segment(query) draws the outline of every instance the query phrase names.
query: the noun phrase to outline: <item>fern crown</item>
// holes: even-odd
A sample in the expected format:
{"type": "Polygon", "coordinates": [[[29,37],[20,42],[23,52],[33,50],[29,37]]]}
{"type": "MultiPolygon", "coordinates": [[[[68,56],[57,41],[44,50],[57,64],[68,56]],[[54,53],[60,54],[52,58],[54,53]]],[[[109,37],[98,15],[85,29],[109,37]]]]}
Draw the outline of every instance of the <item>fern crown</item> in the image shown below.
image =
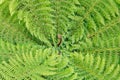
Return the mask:
{"type": "Polygon", "coordinates": [[[120,0],[0,0],[0,80],[120,80],[120,0]]]}

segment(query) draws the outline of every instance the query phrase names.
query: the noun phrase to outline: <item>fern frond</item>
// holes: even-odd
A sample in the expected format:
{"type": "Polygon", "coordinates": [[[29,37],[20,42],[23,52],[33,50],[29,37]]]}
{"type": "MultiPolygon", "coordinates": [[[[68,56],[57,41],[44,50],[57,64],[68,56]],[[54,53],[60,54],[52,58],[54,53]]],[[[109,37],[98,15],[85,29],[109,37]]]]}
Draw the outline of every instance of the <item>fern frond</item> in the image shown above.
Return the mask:
{"type": "Polygon", "coordinates": [[[1,17],[0,22],[0,38],[4,40],[5,41],[12,42],[10,43],[17,44],[23,44],[28,42],[29,44],[29,42],[33,43],[37,44],[35,43],[41,44],[43,43],[39,42],[36,40],[35,39],[33,36],[31,36],[25,27],[25,23],[23,21],[19,21],[19,19],[18,19],[16,14],[14,14],[11,18],[8,7],[8,3],[7,2],[1,5],[0,6],[0,7],[4,9],[0,9],[0,19],[1,17]],[[7,11],[4,11],[5,10],[7,11]]]}
{"type": "Polygon", "coordinates": [[[1,39],[0,40],[0,63],[3,61],[8,61],[11,57],[15,57],[16,54],[21,55],[21,53],[28,53],[32,52],[34,54],[36,50],[39,50],[40,48],[42,49],[46,48],[42,46],[42,47],[36,44],[30,43],[25,43],[27,44],[23,43],[25,44],[19,44],[15,45],[9,42],[5,41],[1,39]]]}
{"type": "Polygon", "coordinates": [[[51,4],[50,3],[48,0],[41,0],[41,2],[39,1],[27,1],[23,0],[19,1],[12,0],[9,4],[9,6],[10,14],[12,15],[16,13],[18,14],[18,17],[19,19],[24,21],[26,25],[26,26],[30,33],[36,37],[38,39],[42,41],[48,45],[50,46],[51,44],[49,40],[50,40],[51,35],[53,35],[54,26],[53,28],[52,23],[53,23],[51,18],[52,18],[51,12],[52,10],[50,7],[51,4]],[[14,5],[15,4],[17,5],[14,5]]]}
{"type": "Polygon", "coordinates": [[[105,65],[108,63],[106,58],[105,60],[105,58],[100,56],[100,55],[95,56],[92,54],[86,53],[88,54],[84,55],[80,53],[81,54],[75,53],[73,54],[72,55],[71,60],[76,69],[76,73],[77,72],[80,80],[80,78],[88,80],[95,80],[93,79],[100,80],[111,80],[115,79],[116,80],[120,78],[118,77],[120,72],[120,69],[119,64],[117,64],[113,63],[108,66],[105,65]],[[115,74],[116,73],[118,74],[115,74]]]}
{"type": "Polygon", "coordinates": [[[16,54],[16,58],[12,59],[12,58],[9,60],[9,64],[5,62],[2,63],[4,64],[2,64],[0,69],[1,69],[2,72],[4,72],[4,74],[2,73],[0,73],[1,74],[3,79],[7,80],[9,79],[11,80],[16,79],[20,80],[21,79],[35,79],[35,75],[40,77],[38,78],[41,79],[42,77],[42,75],[51,75],[56,73],[54,71],[50,71],[56,69],[54,68],[48,67],[47,63],[46,65],[44,61],[47,56],[46,56],[43,54],[38,54],[40,53],[35,54],[35,55],[34,57],[32,53],[28,54],[24,54],[23,52],[22,56],[23,57],[21,57],[17,55],[16,54]],[[7,71],[7,69],[8,65],[9,67],[7,71]],[[16,71],[19,69],[21,71],[16,71]],[[40,56],[43,55],[42,57],[40,56]],[[39,67],[36,67],[37,66],[39,67]],[[31,75],[32,74],[34,75],[31,75]]]}
{"type": "Polygon", "coordinates": [[[94,53],[98,52],[97,53],[101,52],[99,53],[103,52],[108,51],[111,53],[113,51],[113,53],[117,53],[115,52],[114,51],[115,51],[119,52],[120,48],[119,49],[120,45],[119,46],[120,42],[120,38],[119,37],[120,33],[118,33],[120,29],[119,24],[120,26],[120,16],[116,17],[112,20],[111,20],[102,27],[96,32],[90,33],[86,39],[82,39],[84,40],[78,43],[73,44],[71,48],[71,50],[77,50],[81,51],[86,52],[86,51],[90,53],[90,52],[92,53],[96,52],[94,53]]]}
{"type": "Polygon", "coordinates": [[[39,50],[35,51],[35,54],[32,53],[34,52],[26,53],[22,53],[22,56],[21,56],[17,54],[16,55],[14,58],[10,58],[8,63],[4,61],[0,66],[0,73],[1,79],[9,80],[18,79],[16,80],[26,79],[30,79],[35,80],[33,79],[41,80],[39,79],[43,80],[48,78],[50,80],[49,76],[52,76],[51,79],[52,80],[54,79],[59,80],[63,79],[70,76],[72,77],[73,76],[72,73],[74,72],[73,68],[68,66],[67,68],[67,64],[65,65],[64,64],[59,68],[56,66],[61,64],[62,61],[62,64],[64,60],[65,63],[67,58],[63,60],[62,60],[62,56],[60,56],[56,54],[49,51],[50,50],[52,49],[45,49],[47,50],[42,51],[44,50],[39,50]],[[61,68],[63,66],[66,66],[63,68],[61,68]]]}
{"type": "Polygon", "coordinates": [[[35,1],[31,2],[27,1],[18,1],[12,0],[9,5],[10,14],[13,15],[15,13],[17,13],[20,20],[24,20],[26,24],[27,29],[29,30],[31,34],[35,36],[37,38],[45,43],[50,46],[52,42],[55,46],[56,44],[56,36],[53,35],[62,34],[66,34],[67,31],[70,27],[70,25],[68,25],[70,22],[70,16],[74,16],[74,12],[76,8],[75,4],[79,4],[78,0],[59,1],[52,1],[47,0],[39,2],[40,1],[35,1]],[[14,3],[14,7],[13,5],[14,3]],[[63,5],[64,4],[66,5],[63,5]]]}
{"type": "MultiPolygon", "coordinates": [[[[102,32],[100,31],[104,28],[106,31],[108,27],[103,25],[106,25],[107,21],[109,24],[109,20],[112,21],[113,21],[114,18],[115,20],[115,16],[118,20],[116,20],[115,24],[119,23],[119,11],[118,6],[115,2],[116,1],[110,0],[89,0],[91,1],[85,0],[83,1],[79,0],[80,5],[78,7],[77,11],[74,13],[76,13],[75,22],[77,22],[73,24],[76,26],[78,26],[74,29],[74,26],[73,28],[74,30],[71,31],[73,31],[71,35],[73,35],[73,38],[74,38],[75,36],[76,40],[72,42],[75,42],[81,40],[82,38],[87,36],[90,37],[92,36],[89,34],[94,33],[95,33],[95,34],[99,32],[102,32]]],[[[115,25],[113,24],[111,25],[107,25],[110,26],[115,25]]],[[[74,39],[70,39],[73,40],[74,40],[74,39]]]]}
{"type": "Polygon", "coordinates": [[[73,16],[74,16],[74,12],[76,8],[75,4],[79,4],[78,0],[68,0],[64,1],[64,0],[59,1],[57,0],[58,1],[54,0],[50,0],[52,4],[52,7],[54,10],[53,14],[54,18],[54,26],[55,26],[57,31],[56,32],[56,33],[63,34],[66,32],[67,32],[67,31],[70,27],[69,22],[70,24],[70,17],[73,16]]]}

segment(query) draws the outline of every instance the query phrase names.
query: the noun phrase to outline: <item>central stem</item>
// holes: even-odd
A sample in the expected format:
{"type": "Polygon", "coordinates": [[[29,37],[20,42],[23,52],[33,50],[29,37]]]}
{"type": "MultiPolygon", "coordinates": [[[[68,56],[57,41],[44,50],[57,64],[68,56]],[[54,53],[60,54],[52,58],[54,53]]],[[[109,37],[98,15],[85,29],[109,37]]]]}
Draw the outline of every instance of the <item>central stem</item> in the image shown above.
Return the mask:
{"type": "Polygon", "coordinates": [[[57,46],[59,47],[62,42],[62,35],[60,34],[57,35],[58,41],[57,46]]]}

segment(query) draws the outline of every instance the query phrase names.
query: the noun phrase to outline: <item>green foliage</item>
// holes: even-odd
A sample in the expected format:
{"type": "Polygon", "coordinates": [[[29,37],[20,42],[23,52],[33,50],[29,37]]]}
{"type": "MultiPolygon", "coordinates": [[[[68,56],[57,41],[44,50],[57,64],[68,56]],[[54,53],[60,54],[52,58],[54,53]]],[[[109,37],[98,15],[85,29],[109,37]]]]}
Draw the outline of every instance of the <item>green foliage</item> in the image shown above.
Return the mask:
{"type": "Polygon", "coordinates": [[[43,80],[47,79],[47,78],[52,80],[52,79],[56,80],[54,79],[61,80],[59,79],[64,79],[64,77],[70,77],[76,75],[72,73],[74,72],[74,69],[73,68],[68,66],[67,63],[68,65],[68,59],[64,57],[64,60],[63,57],[61,55],[57,55],[54,51],[54,50],[48,49],[43,50],[45,51],[39,50],[34,51],[36,52],[29,51],[27,54],[27,52],[20,55],[16,54],[15,57],[16,58],[10,58],[8,62],[8,63],[4,61],[1,63],[0,68],[1,66],[0,71],[1,71],[0,74],[2,77],[0,78],[7,80],[16,80],[14,79],[20,80],[25,79],[30,80],[28,79],[37,80],[35,79],[39,80],[43,80]],[[51,50],[51,52],[49,51],[51,50]]]}
{"type": "Polygon", "coordinates": [[[0,0],[0,80],[120,80],[120,0],[0,0]]]}
{"type": "MultiPolygon", "coordinates": [[[[105,56],[95,55],[87,53],[86,55],[75,53],[71,55],[71,61],[73,64],[74,67],[75,65],[75,69],[78,74],[78,79],[80,80],[85,78],[87,80],[117,80],[120,75],[119,76],[120,68],[119,63],[114,62],[110,64],[110,61],[107,61],[106,57],[105,56]]],[[[113,57],[111,54],[110,56],[106,56],[112,59],[113,57]]]]}

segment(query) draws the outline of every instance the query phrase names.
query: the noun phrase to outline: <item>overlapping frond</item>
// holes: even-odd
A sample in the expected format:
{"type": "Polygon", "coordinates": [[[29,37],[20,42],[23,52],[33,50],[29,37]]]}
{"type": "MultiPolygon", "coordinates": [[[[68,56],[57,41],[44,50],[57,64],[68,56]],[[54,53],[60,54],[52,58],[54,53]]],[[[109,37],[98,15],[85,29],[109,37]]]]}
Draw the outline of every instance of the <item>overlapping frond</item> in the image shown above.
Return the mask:
{"type": "Polygon", "coordinates": [[[76,38],[72,40],[76,40],[72,42],[79,41],[83,37],[87,38],[85,37],[90,37],[94,36],[98,33],[102,33],[102,30],[106,30],[107,32],[108,27],[113,26],[116,24],[120,23],[119,20],[120,22],[119,18],[120,20],[119,13],[120,13],[119,10],[118,6],[115,2],[114,0],[79,0],[80,6],[79,4],[76,13],[75,11],[76,15],[75,18],[74,16],[76,22],[73,24],[76,26],[73,26],[74,31],[73,29],[72,31],[73,39],[74,37],[76,38]]]}
{"type": "Polygon", "coordinates": [[[53,21],[52,23],[52,17],[51,12],[52,10],[50,6],[51,5],[49,1],[48,0],[34,1],[22,0],[20,1],[12,0],[9,5],[9,9],[12,16],[15,12],[16,14],[17,12],[18,16],[19,19],[24,21],[26,25],[26,26],[30,33],[36,37],[38,39],[42,41],[48,45],[50,46],[51,45],[50,40],[51,36],[53,36],[53,32],[54,28],[53,30],[54,27],[52,25],[53,21]]]}
{"type": "MultiPolygon", "coordinates": [[[[119,8],[115,1],[111,0],[106,0],[100,1],[102,0],[96,0],[96,2],[92,0],[90,1],[86,0],[84,1],[80,1],[81,5],[79,5],[78,10],[76,13],[77,15],[82,17],[80,21],[82,20],[82,22],[80,23],[84,24],[79,26],[81,26],[80,29],[74,30],[76,31],[75,33],[77,32],[81,34],[83,38],[79,42],[73,41],[75,44],[72,45],[71,50],[72,51],[85,51],[90,52],[88,51],[93,51],[92,54],[95,50],[98,54],[98,52],[104,52],[108,50],[113,51],[117,51],[119,52],[119,40],[120,21],[119,8]],[[85,31],[84,32],[82,35],[81,32],[85,31]],[[87,5],[90,4],[92,5],[87,5]],[[83,31],[78,31],[81,30],[83,31]]],[[[78,38],[77,35],[72,35],[77,37],[76,39],[79,40],[78,38]]],[[[73,36],[72,40],[75,40],[73,36]]]]}
{"type": "Polygon", "coordinates": [[[41,43],[35,40],[34,42],[34,38],[31,38],[34,36],[31,36],[25,27],[25,23],[23,21],[19,21],[19,19],[18,19],[16,14],[12,16],[10,16],[9,7],[7,2],[1,5],[0,6],[2,9],[0,9],[0,38],[4,40],[5,41],[7,41],[14,44],[23,44],[28,42],[41,44],[41,43]]]}
{"type": "Polygon", "coordinates": [[[27,29],[31,32],[30,33],[40,40],[47,44],[49,46],[53,45],[52,44],[56,45],[55,42],[57,42],[56,37],[57,34],[62,34],[62,35],[67,33],[67,31],[70,27],[70,21],[71,17],[74,17],[74,12],[76,8],[75,4],[79,4],[78,0],[69,0],[65,1],[63,0],[59,1],[49,0],[51,1],[47,0],[35,1],[29,1],[25,0],[17,1],[13,0],[8,4],[9,6],[10,14],[13,15],[16,13],[18,14],[18,18],[21,20],[24,20],[26,24],[27,29]]]}
{"type": "Polygon", "coordinates": [[[75,67],[76,69],[77,74],[78,72],[79,80],[85,79],[86,80],[119,80],[120,66],[118,63],[116,66],[116,63],[112,63],[108,65],[110,66],[107,66],[105,65],[111,61],[108,62],[107,59],[102,56],[99,55],[95,56],[93,54],[89,54],[89,53],[85,55],[76,53],[74,53],[71,57],[71,61],[75,67]]]}
{"type": "Polygon", "coordinates": [[[22,53],[21,57],[19,54],[14,55],[17,56],[8,60],[10,61],[8,63],[6,62],[2,62],[2,64],[0,66],[0,73],[1,79],[9,80],[13,80],[15,79],[20,80],[25,79],[30,80],[28,79],[35,80],[47,80],[45,79],[54,80],[59,80],[63,79],[64,80],[64,78],[68,78],[69,80],[69,75],[71,79],[71,77],[75,78],[77,78],[72,76],[76,75],[72,72],[74,72],[74,69],[73,68],[68,66],[68,62],[67,58],[64,58],[63,60],[62,56],[56,54],[55,55],[56,51],[54,52],[53,50],[49,49],[45,49],[43,52],[43,50],[39,50],[35,51],[35,54],[32,53],[34,52],[26,53],[22,53]],[[51,52],[49,51],[51,50],[51,52]],[[52,77],[49,77],[50,76],[52,77]]]}
{"type": "Polygon", "coordinates": [[[15,45],[7,41],[5,41],[1,39],[0,40],[0,63],[3,61],[8,61],[11,57],[15,57],[16,53],[17,54],[21,55],[21,53],[28,53],[33,52],[33,53],[37,50],[41,48],[42,49],[44,49],[43,45],[42,47],[37,45],[37,44],[30,43],[18,44],[15,45]]]}

